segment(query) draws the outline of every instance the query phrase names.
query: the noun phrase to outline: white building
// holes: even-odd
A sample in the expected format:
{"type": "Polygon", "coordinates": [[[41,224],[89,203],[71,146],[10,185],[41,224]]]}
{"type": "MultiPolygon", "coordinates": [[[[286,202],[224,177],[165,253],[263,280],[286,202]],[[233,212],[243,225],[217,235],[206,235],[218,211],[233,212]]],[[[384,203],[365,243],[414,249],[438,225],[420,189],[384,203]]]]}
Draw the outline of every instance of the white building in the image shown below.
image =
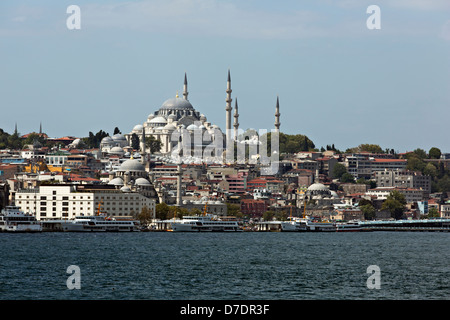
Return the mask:
{"type": "Polygon", "coordinates": [[[93,215],[97,214],[99,210],[110,216],[130,216],[140,213],[143,208],[146,207],[151,210],[153,218],[155,215],[155,200],[144,196],[136,192],[131,192],[129,188],[116,189],[110,186],[101,186],[97,187],[78,185],[50,185],[48,186],[41,186],[35,189],[22,190],[16,193],[15,202],[23,211],[35,214],[38,220],[59,219],[70,219],[80,215],[93,215]]]}
{"type": "Polygon", "coordinates": [[[371,196],[376,196],[378,200],[386,200],[389,195],[392,191],[396,190],[403,194],[405,197],[406,202],[409,203],[418,202],[423,200],[423,191],[418,189],[412,188],[389,187],[377,187],[379,188],[369,189],[366,193],[366,195],[371,196]]]}

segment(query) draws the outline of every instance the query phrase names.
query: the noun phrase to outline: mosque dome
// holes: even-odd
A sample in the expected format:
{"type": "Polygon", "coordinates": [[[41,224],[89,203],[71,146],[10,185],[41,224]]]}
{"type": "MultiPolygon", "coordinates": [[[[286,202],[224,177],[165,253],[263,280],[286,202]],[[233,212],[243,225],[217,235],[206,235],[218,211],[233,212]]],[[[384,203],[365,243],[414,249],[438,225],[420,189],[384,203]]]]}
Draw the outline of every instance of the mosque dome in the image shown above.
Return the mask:
{"type": "Polygon", "coordinates": [[[124,154],[124,150],[120,147],[116,146],[116,147],[111,148],[109,152],[109,153],[114,154],[122,155],[124,154]]]}
{"type": "Polygon", "coordinates": [[[189,101],[182,98],[176,97],[175,98],[171,98],[166,100],[162,105],[160,109],[194,109],[190,102],[189,101]]]}
{"type": "Polygon", "coordinates": [[[189,130],[196,130],[199,128],[194,124],[189,125],[186,129],[189,130]]]}
{"type": "Polygon", "coordinates": [[[166,118],[162,117],[163,116],[160,116],[156,117],[150,120],[149,122],[153,124],[166,124],[167,122],[166,118]]]}
{"type": "Polygon", "coordinates": [[[329,193],[329,189],[324,185],[320,183],[314,183],[308,187],[308,191],[320,191],[318,192],[324,191],[328,193],[329,193]]]}
{"type": "Polygon", "coordinates": [[[116,134],[112,136],[112,140],[115,141],[119,141],[126,140],[126,138],[121,134],[116,134]]]}
{"type": "Polygon", "coordinates": [[[145,171],[145,169],[141,162],[135,159],[130,159],[125,161],[120,165],[119,171],[145,171]]]}
{"type": "Polygon", "coordinates": [[[113,139],[109,136],[104,137],[101,141],[101,143],[105,143],[104,144],[108,143],[113,142],[113,139]]]}
{"type": "Polygon", "coordinates": [[[131,191],[132,190],[128,187],[126,186],[122,186],[120,190],[125,193],[130,193],[131,191]]]}
{"type": "Polygon", "coordinates": [[[124,185],[124,184],[123,180],[119,177],[118,177],[116,178],[115,178],[108,182],[109,185],[114,185],[118,186],[120,185],[124,185]]]}
{"type": "Polygon", "coordinates": [[[167,124],[165,127],[164,125],[164,129],[169,130],[174,130],[176,129],[175,125],[174,125],[171,123],[167,124]]]}
{"type": "Polygon", "coordinates": [[[138,185],[143,186],[147,185],[147,186],[151,185],[149,181],[147,179],[143,178],[139,178],[135,180],[135,184],[138,185]]]}
{"type": "Polygon", "coordinates": [[[134,126],[133,131],[135,132],[139,132],[143,130],[143,125],[139,124],[138,124],[134,126]]]}
{"type": "Polygon", "coordinates": [[[331,197],[331,193],[329,189],[324,185],[320,183],[317,182],[308,187],[307,192],[308,193],[313,196],[313,199],[315,199],[315,197],[320,197],[320,199],[323,197],[331,197]]]}

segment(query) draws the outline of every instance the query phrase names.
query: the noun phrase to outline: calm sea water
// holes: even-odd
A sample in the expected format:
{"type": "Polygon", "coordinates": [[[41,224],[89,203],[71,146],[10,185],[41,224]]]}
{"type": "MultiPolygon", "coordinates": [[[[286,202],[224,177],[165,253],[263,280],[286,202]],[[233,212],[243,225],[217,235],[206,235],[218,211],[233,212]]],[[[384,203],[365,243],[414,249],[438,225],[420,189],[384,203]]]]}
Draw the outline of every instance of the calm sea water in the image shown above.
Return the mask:
{"type": "Polygon", "coordinates": [[[450,295],[450,233],[373,232],[365,233],[150,233],[72,233],[0,234],[0,300],[48,299],[52,300],[155,299],[161,300],[184,299],[244,300],[361,299],[448,299],[450,295]],[[81,289],[68,290],[66,283],[69,275],[66,268],[71,265],[79,266],[81,276],[81,289]],[[368,289],[367,282],[368,276],[367,267],[376,264],[380,269],[381,289],[368,289]]]}

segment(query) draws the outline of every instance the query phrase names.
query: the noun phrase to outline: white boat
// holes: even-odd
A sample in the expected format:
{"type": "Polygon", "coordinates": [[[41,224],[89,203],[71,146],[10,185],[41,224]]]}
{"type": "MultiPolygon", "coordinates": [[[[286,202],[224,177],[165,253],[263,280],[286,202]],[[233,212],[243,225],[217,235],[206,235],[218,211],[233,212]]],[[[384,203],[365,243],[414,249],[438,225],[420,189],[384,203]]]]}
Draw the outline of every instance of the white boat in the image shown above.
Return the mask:
{"type": "Polygon", "coordinates": [[[117,220],[114,218],[109,218],[104,215],[96,215],[92,216],[78,216],[71,220],[58,221],[61,225],[63,231],[70,232],[127,232],[140,231],[139,225],[139,221],[131,220],[117,220]]]}
{"type": "Polygon", "coordinates": [[[7,206],[1,211],[0,218],[0,231],[5,232],[42,232],[42,226],[40,222],[36,218],[34,215],[24,213],[18,206],[12,206],[7,206]]]}
{"type": "Polygon", "coordinates": [[[358,221],[350,221],[348,222],[336,223],[336,231],[339,232],[358,232],[363,231],[363,229],[361,225],[358,221]]]}
{"type": "Polygon", "coordinates": [[[243,230],[236,220],[223,220],[213,215],[209,214],[205,214],[203,215],[187,216],[183,216],[183,219],[178,220],[174,220],[171,224],[171,231],[176,232],[238,232],[243,230]]]}
{"type": "Polygon", "coordinates": [[[327,222],[317,221],[307,220],[306,225],[307,230],[305,231],[322,232],[335,232],[336,230],[336,228],[335,223],[331,222],[327,222]]]}
{"type": "Polygon", "coordinates": [[[291,220],[287,221],[281,221],[281,231],[284,232],[288,232],[297,231],[296,224],[297,226],[297,221],[295,220],[291,220]]]}

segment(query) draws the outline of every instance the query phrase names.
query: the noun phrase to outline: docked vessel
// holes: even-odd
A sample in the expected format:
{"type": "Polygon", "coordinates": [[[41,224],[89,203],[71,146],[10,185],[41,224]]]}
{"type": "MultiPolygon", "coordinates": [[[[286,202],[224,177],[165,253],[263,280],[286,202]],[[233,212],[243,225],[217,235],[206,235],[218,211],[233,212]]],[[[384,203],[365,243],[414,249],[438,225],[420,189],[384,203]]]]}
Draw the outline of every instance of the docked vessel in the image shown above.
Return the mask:
{"type": "Polygon", "coordinates": [[[25,213],[17,206],[7,206],[1,211],[0,218],[0,232],[42,232],[42,227],[41,223],[37,220],[35,216],[25,213]]]}
{"type": "Polygon", "coordinates": [[[117,220],[113,218],[108,218],[103,215],[97,215],[95,216],[78,216],[71,220],[60,221],[61,225],[62,231],[69,232],[127,232],[140,231],[139,225],[140,225],[138,221],[130,220],[117,220]]]}
{"type": "Polygon", "coordinates": [[[319,221],[307,220],[306,223],[306,231],[319,232],[332,232],[336,231],[336,227],[335,223],[331,222],[325,222],[319,221]]]}
{"type": "Polygon", "coordinates": [[[223,220],[217,217],[210,214],[204,214],[206,215],[185,216],[180,220],[176,220],[171,223],[172,228],[171,231],[176,232],[234,232],[243,231],[243,230],[236,220],[223,220]]]}
{"type": "Polygon", "coordinates": [[[359,221],[350,221],[348,222],[336,223],[336,231],[339,232],[354,232],[367,231],[371,231],[369,230],[364,230],[362,226],[359,221]]]}

